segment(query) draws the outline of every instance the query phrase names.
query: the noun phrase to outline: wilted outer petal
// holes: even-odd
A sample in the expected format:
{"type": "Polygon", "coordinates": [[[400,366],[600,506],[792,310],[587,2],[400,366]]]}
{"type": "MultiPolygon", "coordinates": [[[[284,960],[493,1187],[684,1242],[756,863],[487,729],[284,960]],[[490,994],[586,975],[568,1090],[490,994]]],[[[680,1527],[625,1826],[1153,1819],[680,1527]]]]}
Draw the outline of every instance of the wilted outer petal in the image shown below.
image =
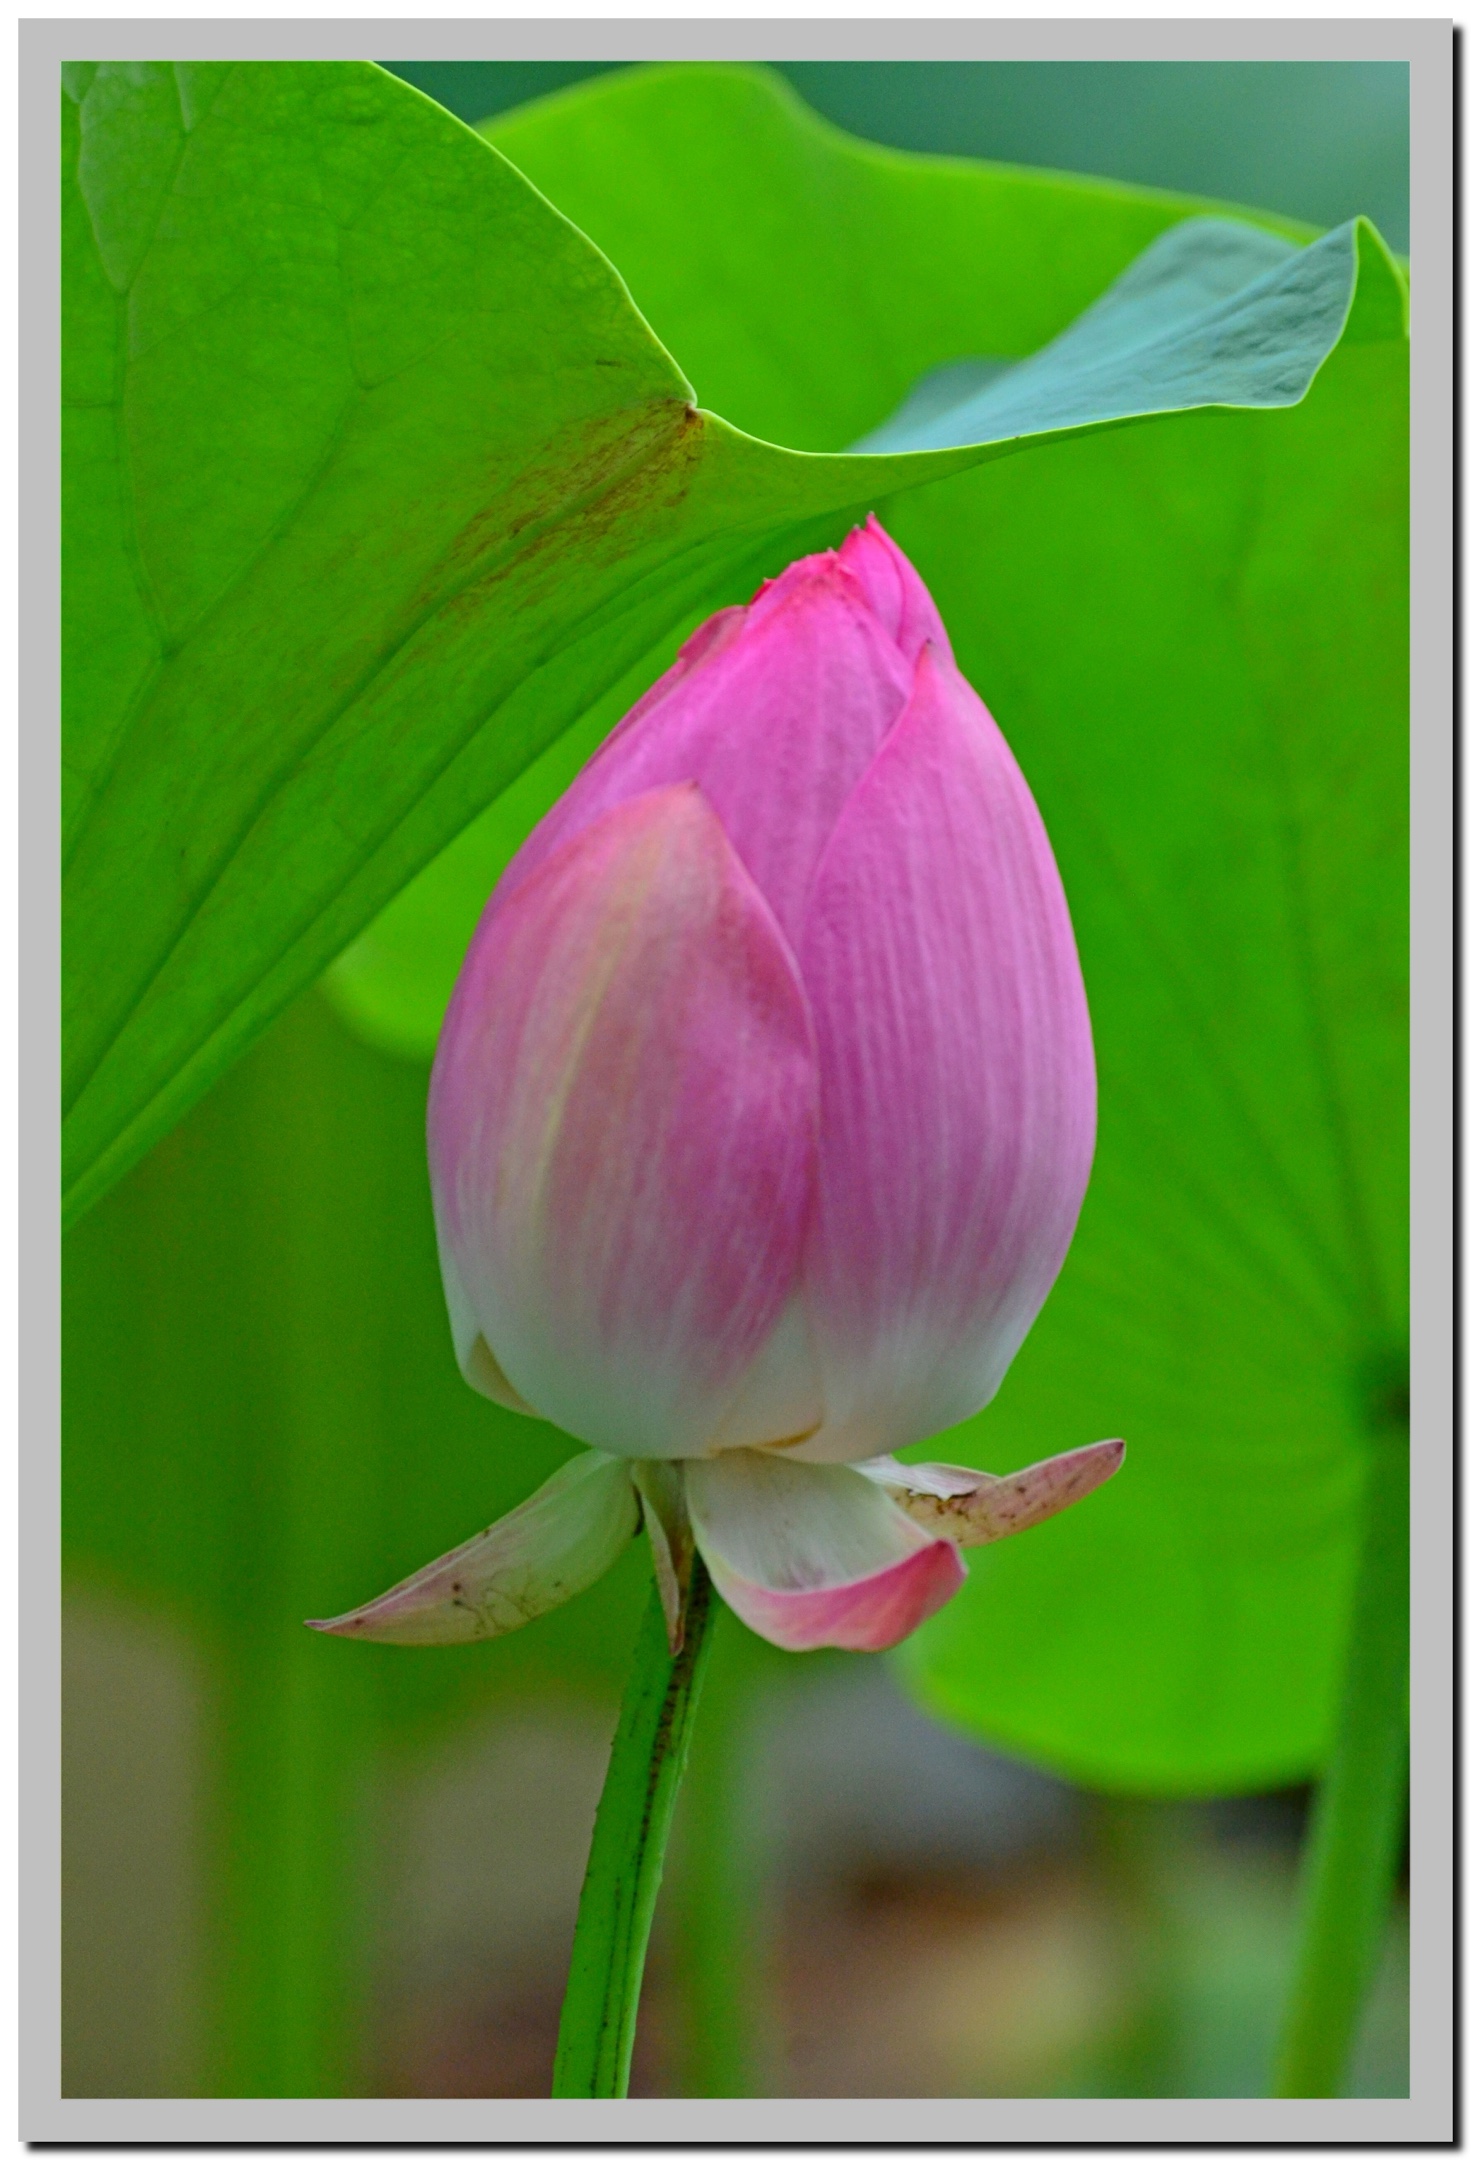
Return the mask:
{"type": "Polygon", "coordinates": [[[1040,1524],[1094,1491],[1117,1471],[1125,1456],[1125,1443],[1112,1438],[1054,1456],[1020,1471],[1000,1476],[965,1467],[940,1464],[906,1465],[884,1456],[854,1466],[889,1492],[912,1520],[933,1534],[967,1548],[993,1542],[1040,1524]]]}
{"type": "Polygon", "coordinates": [[[1094,1138],[1094,1066],[1085,997],[1065,899],[1042,822],[1010,750],[978,697],[932,646],[920,658],[913,697],[835,830],[815,882],[799,954],[818,1042],[823,1098],[817,1207],[805,1282],[826,1407],[826,1425],[804,1451],[815,1459],[856,1459],[927,1438],[988,1402],[1054,1280],[1070,1241],[1087,1180],[1094,1138]]]}
{"type": "Polygon", "coordinates": [[[362,1639],[413,1645],[442,1645],[495,1637],[520,1627],[588,1587],[612,1565],[637,1530],[640,1512],[627,1462],[588,1450],[567,1463],[528,1500],[485,1531],[364,1606],[335,1620],[306,1622],[319,1631],[362,1639]]]}
{"type": "Polygon", "coordinates": [[[430,1090],[430,1156],[440,1230],[480,1328],[511,1388],[538,1411],[590,1443],[627,1456],[691,1456],[705,1449],[789,1297],[809,1208],[814,1158],[815,1076],[806,1003],[785,941],[698,789],[686,784],[623,803],[556,852],[484,926],[465,965],[444,1026],[430,1090]]]}
{"type": "Polygon", "coordinates": [[[813,1465],[747,1449],[686,1465],[686,1497],[697,1543],[720,1595],[754,1631],[789,1651],[828,1647],[877,1651],[893,1646],[944,1603],[964,1579],[964,1567],[952,1543],[932,1537],[910,1520],[874,1481],[845,1466],[813,1465]]]}
{"type": "MultiPolygon", "coordinates": [[[[508,866],[491,906],[497,909],[549,854],[615,804],[674,782],[696,780],[789,939],[795,939],[817,861],[839,814],[907,699],[913,672],[857,580],[838,558],[827,554],[794,563],[744,610],[730,611],[702,627],[673,668],[628,715],[508,866]]],[[[896,622],[902,605],[890,595],[896,622]]]]}

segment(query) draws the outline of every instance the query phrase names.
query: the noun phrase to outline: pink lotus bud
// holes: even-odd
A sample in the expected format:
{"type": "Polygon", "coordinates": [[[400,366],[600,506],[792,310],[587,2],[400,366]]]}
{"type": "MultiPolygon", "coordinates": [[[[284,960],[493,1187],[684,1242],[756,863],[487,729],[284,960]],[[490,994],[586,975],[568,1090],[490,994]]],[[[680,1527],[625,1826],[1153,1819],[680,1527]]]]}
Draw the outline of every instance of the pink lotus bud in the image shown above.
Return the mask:
{"type": "Polygon", "coordinates": [[[854,1461],[926,1438],[988,1402],[1059,1271],[1086,1187],[1094,1135],[1094,1071],[1086,1002],[1064,896],[1039,813],[999,729],[956,669],[934,604],[905,558],[872,520],[837,552],[807,558],[699,631],[525,844],[496,889],[470,949],[440,1040],[430,1100],[430,1156],[450,1304],[466,1377],[616,1454],[694,1458],[738,1446],[779,1446],[809,1460],[854,1461]]]}
{"type": "Polygon", "coordinates": [[[933,601],[906,559],[872,519],[837,551],[808,557],[697,632],[527,841],[486,906],[444,1023],[429,1094],[430,1167],[451,1325],[465,1378],[498,1401],[552,1420],[607,1457],[685,1465],[681,1474],[616,1488],[624,1529],[643,1508],[675,1634],[682,1562],[692,1534],[728,1602],[777,1642],[882,1647],[909,1631],[963,1579],[957,1546],[1020,1527],[1088,1489],[1073,1476],[1006,1495],[870,1463],[957,1422],[989,1402],[1060,1269],[1092,1162],[1096,1090],[1087,1007],[1065,899],[1039,812],[999,729],[956,667],[933,601]]]}

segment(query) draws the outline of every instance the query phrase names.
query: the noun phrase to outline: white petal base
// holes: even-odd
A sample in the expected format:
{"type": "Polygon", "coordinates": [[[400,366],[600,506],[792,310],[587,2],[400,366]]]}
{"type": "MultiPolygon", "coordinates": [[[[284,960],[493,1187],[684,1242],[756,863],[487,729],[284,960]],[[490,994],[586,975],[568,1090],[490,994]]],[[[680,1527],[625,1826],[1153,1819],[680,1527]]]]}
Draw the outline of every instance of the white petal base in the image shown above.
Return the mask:
{"type": "Polygon", "coordinates": [[[952,1542],[921,1529],[873,1480],[846,1466],[810,1464],[749,1449],[686,1464],[686,1492],[695,1538],[720,1595],[754,1631],[786,1649],[829,1647],[876,1651],[900,1641],[950,1597],[964,1579],[965,1568],[952,1542]]]}

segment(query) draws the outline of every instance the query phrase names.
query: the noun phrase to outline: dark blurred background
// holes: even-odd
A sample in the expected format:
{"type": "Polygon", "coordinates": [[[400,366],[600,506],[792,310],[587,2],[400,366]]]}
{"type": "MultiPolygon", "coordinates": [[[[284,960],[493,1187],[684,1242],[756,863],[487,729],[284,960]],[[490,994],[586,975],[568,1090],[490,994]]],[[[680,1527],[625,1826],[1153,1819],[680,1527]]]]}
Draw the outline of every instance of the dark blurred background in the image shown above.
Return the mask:
{"type": "MultiPolygon", "coordinates": [[[[361,1044],[313,992],[68,1240],[64,2089],[78,2096],[234,2092],[490,2095],[546,2092],[571,1926],[633,1618],[645,1590],[637,1553],[566,1614],[480,1655],[315,1662],[293,1627],[265,1659],[263,1612],[306,1613],[326,1515],[363,1523],[334,1596],[350,1603],[401,1548],[419,1558],[452,1540],[430,1520],[436,1506],[508,1506],[553,1465],[500,1460],[486,1410],[454,1374],[435,1267],[422,1149],[424,1072],[361,1044]],[[423,1465],[377,1522],[375,1449],[423,1465]]],[[[967,1742],[921,1717],[877,1659],[784,1659],[724,1620],[650,1967],[635,2092],[942,2095],[1249,2094],[1262,2090],[1287,1969],[1303,1793],[1191,1806],[1093,1796],[967,1742]]],[[[1325,225],[1367,211],[1396,249],[1408,246],[1408,70],[1398,64],[1052,64],[787,65],[797,92],[839,126],[898,147],[1062,167],[1259,206],[1325,225]]],[[[471,123],[604,70],[589,63],[397,63],[394,70],[471,123]]],[[[1352,2082],[1360,2094],[1408,2090],[1407,1931],[1401,1898],[1352,2082]]]]}
{"type": "MultiPolygon", "coordinates": [[[[1370,216],[1392,248],[1404,253],[1409,247],[1409,71],[1406,63],[1378,62],[778,62],[777,68],[811,107],[845,130],[898,148],[1054,167],[1241,203],[1330,227],[1358,213],[1370,216]]],[[[393,62],[388,67],[470,123],[558,90],[617,64],[576,62],[393,62]]]]}

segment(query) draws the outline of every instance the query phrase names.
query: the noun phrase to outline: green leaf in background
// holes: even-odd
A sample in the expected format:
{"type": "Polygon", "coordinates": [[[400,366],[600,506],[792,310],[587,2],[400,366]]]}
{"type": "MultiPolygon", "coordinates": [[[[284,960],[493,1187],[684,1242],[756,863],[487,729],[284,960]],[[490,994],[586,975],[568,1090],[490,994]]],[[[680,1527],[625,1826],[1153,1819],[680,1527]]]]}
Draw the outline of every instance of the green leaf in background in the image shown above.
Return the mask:
{"type": "Polygon", "coordinates": [[[1030,490],[938,491],[892,527],[928,574],[966,670],[984,689],[1030,777],[1058,853],[1079,939],[1099,1058],[1100,1132],[1094,1179],[1065,1272],[992,1409],[944,1447],[1004,1469],[1046,1446],[1118,1431],[1130,1440],[1129,1472],[1091,1508],[983,1559],[970,1590],[916,1639],[908,1665],[927,1701],[965,1723],[1088,1779],[1160,1790],[1218,1790],[1302,1777],[1319,1765],[1332,1713],[1376,1388],[1407,1364],[1407,382],[1402,344],[1343,346],[1300,409],[1277,419],[1215,413],[1063,450],[1032,468],[1030,490]]]}
{"type": "MultiPolygon", "coordinates": [[[[846,141],[754,72],[696,69],[614,79],[590,109],[634,128],[633,181],[659,163],[652,237],[664,278],[692,275],[701,305],[685,324],[701,364],[744,282],[767,281],[796,204],[811,212],[799,267],[823,272],[743,327],[724,368],[758,337],[768,398],[735,396],[746,432],[693,406],[689,382],[634,308],[613,266],[499,155],[428,100],[369,64],[116,64],[70,67],[63,102],[66,346],[64,1171],[70,1217],[87,1207],[427,860],[681,622],[725,600],[880,496],[1116,416],[1106,397],[1004,418],[964,446],[897,461],[824,455],[882,417],[928,367],[969,352],[1020,354],[1059,329],[1186,206],[1168,199],[900,157],[846,141]],[[704,190],[711,153],[746,121],[763,179],[749,198],[704,190]],[[953,306],[957,269],[986,304],[953,306]]],[[[1155,382],[1135,414],[1240,393],[1236,375],[1207,369],[1186,384],[1155,382]]],[[[1332,306],[1306,327],[1305,380],[1337,337],[1359,263],[1344,254],[1332,306]]],[[[606,125],[584,147],[619,153],[606,125]]]]}
{"type": "MultiPolygon", "coordinates": [[[[1409,245],[1409,67],[1404,61],[1070,61],[1054,59],[1031,61],[778,61],[770,64],[807,106],[853,135],[902,149],[1086,174],[1243,204],[1329,228],[1365,213],[1397,250],[1409,245]]],[[[389,61],[386,66],[472,124],[621,65],[594,61],[389,61]]]]}
{"type": "MultiPolygon", "coordinates": [[[[1321,1758],[1335,1687],[1372,1397],[1402,1365],[1406,1335],[1406,358],[1403,287],[1375,235],[1358,227],[1353,312],[1304,402],[1282,413],[1205,410],[1059,441],[892,501],[882,515],[932,586],[963,664],[1011,738],[1047,818],[1073,908],[1098,1040],[1101,1109],[1097,1166],[1072,1257],[995,1405],[934,1449],[1000,1470],[1108,1433],[1129,1439],[1128,1471],[1085,1508],[975,1559],[970,1587],[914,1639],[904,1666],[926,1702],[968,1728],[1094,1782],[1165,1791],[1232,1789],[1308,1775],[1321,1758]]],[[[756,72],[711,67],[609,77],[496,123],[492,139],[619,264],[639,305],[712,402],[749,430],[825,451],[877,427],[931,371],[970,356],[1024,356],[1059,335],[1158,234],[1200,206],[1032,174],[898,155],[843,141],[756,72]]],[[[396,904],[334,973],[333,995],[383,1040],[426,1053],[478,906],[513,847],[655,666],[652,657],[396,904]]],[[[1281,265],[1332,264],[1345,246],[1336,234],[1281,265]]]]}

